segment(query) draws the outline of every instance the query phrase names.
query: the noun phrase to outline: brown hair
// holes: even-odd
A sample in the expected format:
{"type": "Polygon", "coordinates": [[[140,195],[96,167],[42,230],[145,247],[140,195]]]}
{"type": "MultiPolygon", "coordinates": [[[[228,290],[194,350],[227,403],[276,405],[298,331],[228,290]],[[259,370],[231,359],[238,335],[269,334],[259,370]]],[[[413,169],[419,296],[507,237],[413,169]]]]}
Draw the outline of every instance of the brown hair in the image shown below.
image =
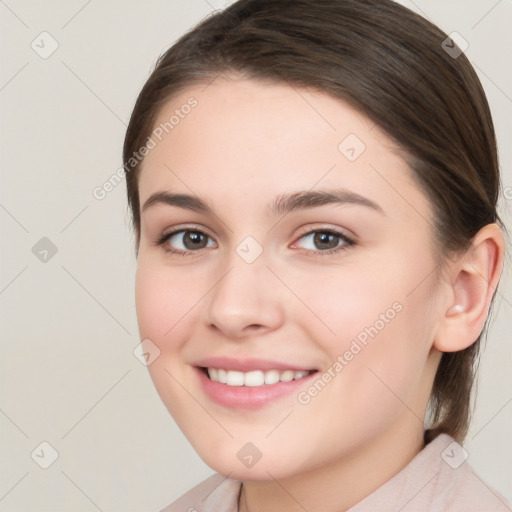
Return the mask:
{"type": "MultiPolygon", "coordinates": [[[[138,178],[141,164],[132,158],[146,143],[162,106],[188,86],[211,81],[221,73],[257,80],[265,80],[312,88],[349,103],[377,124],[403,150],[415,178],[430,200],[434,214],[433,235],[441,256],[451,257],[466,251],[475,235],[484,225],[496,222],[505,229],[495,209],[501,188],[495,136],[489,107],[478,77],[467,59],[439,28],[408,9],[390,0],[240,0],[227,9],[209,16],[181,38],[158,59],[156,66],[139,95],[128,126],[123,151],[126,172],[128,199],[138,244],[140,237],[138,178]]],[[[471,396],[481,335],[474,344],[462,351],[443,354],[434,382],[430,403],[432,426],[425,434],[426,443],[443,431],[462,443],[467,431],[471,408],[471,396]]]]}

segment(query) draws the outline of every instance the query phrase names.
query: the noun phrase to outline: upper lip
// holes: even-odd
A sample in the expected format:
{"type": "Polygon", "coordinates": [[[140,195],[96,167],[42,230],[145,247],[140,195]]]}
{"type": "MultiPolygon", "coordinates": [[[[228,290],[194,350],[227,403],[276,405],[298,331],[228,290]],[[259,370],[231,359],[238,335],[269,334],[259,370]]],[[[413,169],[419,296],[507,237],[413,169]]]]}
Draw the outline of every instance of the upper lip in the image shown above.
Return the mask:
{"type": "Polygon", "coordinates": [[[261,370],[265,371],[270,370],[278,370],[283,371],[287,370],[300,371],[310,371],[315,370],[309,366],[286,363],[279,361],[255,358],[240,358],[220,357],[211,357],[200,360],[193,364],[195,366],[207,368],[213,368],[246,372],[257,370],[261,370]]]}

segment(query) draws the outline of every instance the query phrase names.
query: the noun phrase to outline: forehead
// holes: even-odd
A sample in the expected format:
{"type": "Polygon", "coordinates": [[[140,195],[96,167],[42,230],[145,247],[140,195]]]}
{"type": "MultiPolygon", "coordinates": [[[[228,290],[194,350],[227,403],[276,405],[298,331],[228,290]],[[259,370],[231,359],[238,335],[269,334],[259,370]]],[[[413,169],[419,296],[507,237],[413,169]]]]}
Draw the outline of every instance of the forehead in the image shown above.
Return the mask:
{"type": "Polygon", "coordinates": [[[141,203],[157,190],[172,190],[208,198],[214,201],[229,201],[231,205],[246,208],[253,202],[267,203],[270,196],[298,190],[341,186],[384,203],[398,200],[400,193],[390,185],[390,181],[417,203],[426,202],[416,184],[407,165],[390,139],[370,120],[348,104],[321,92],[304,88],[298,89],[285,84],[271,84],[250,80],[218,78],[211,83],[189,87],[171,99],[160,111],[151,136],[154,144],[144,160],[139,180],[139,191],[141,203]]]}

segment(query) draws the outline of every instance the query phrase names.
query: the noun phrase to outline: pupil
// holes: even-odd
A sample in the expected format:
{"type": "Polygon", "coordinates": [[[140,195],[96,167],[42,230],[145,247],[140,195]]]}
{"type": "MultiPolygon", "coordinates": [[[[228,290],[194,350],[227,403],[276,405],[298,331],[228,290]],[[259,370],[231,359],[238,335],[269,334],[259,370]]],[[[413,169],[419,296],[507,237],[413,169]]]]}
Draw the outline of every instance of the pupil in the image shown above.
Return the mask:
{"type": "Polygon", "coordinates": [[[203,241],[204,243],[204,238],[205,238],[203,234],[198,232],[187,232],[184,237],[184,244],[187,248],[188,249],[196,249],[200,246],[203,241]]]}
{"type": "Polygon", "coordinates": [[[321,233],[316,233],[314,237],[314,242],[316,246],[322,249],[327,249],[336,248],[337,244],[336,236],[331,233],[323,232],[321,233]]]}

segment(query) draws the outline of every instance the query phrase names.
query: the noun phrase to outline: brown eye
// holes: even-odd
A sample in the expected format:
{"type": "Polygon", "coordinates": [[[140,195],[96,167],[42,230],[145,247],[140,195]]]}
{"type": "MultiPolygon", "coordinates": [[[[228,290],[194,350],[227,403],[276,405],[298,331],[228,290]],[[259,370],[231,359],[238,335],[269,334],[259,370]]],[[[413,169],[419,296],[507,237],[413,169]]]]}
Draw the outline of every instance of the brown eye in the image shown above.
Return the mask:
{"type": "Polygon", "coordinates": [[[355,242],[342,233],[330,230],[317,230],[306,234],[301,237],[298,244],[300,248],[305,249],[314,253],[319,254],[323,253],[327,254],[348,248],[350,246],[355,244],[355,242]]]}
{"type": "Polygon", "coordinates": [[[327,232],[317,232],[314,234],[313,241],[314,245],[320,250],[325,249],[332,249],[337,247],[339,242],[339,238],[337,235],[327,232]]]}
{"type": "Polygon", "coordinates": [[[215,242],[206,234],[197,230],[180,230],[164,235],[158,243],[159,245],[163,245],[165,249],[171,252],[182,253],[195,251],[209,247],[216,247],[215,242]]]}
{"type": "Polygon", "coordinates": [[[206,247],[206,243],[208,237],[202,233],[198,232],[186,231],[182,239],[183,241],[183,245],[188,249],[192,250],[201,248],[206,247]]]}

